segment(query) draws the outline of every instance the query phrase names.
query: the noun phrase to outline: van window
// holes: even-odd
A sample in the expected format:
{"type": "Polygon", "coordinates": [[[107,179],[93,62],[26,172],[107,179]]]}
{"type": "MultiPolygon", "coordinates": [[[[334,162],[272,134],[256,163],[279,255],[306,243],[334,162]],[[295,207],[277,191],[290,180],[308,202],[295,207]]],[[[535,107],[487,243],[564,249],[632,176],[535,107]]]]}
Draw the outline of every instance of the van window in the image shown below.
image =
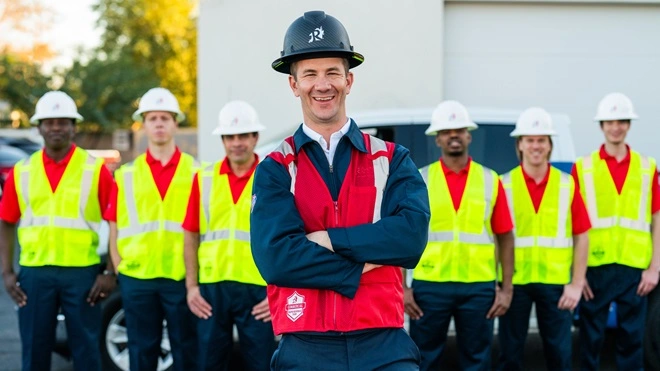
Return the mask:
{"type": "MultiPolygon", "coordinates": [[[[515,151],[515,139],[509,136],[514,127],[513,123],[509,125],[481,123],[478,130],[472,131],[472,142],[469,148],[469,153],[475,161],[488,167],[500,174],[507,172],[519,164],[515,151]]],[[[435,137],[425,135],[424,132],[429,125],[420,124],[416,125],[405,124],[376,127],[365,127],[361,129],[370,133],[375,132],[376,137],[402,145],[410,150],[412,159],[419,168],[423,167],[439,159],[441,152],[435,143],[435,137]]]]}

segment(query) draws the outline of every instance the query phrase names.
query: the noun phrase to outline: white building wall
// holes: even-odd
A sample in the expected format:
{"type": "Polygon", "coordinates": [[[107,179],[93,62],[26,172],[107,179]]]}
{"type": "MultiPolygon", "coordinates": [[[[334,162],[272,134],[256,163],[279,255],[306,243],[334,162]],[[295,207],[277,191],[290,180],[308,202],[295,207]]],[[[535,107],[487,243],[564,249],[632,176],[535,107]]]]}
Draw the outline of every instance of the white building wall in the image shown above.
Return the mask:
{"type": "Polygon", "coordinates": [[[385,107],[429,106],[437,104],[442,97],[443,1],[399,1],[391,0],[371,1],[345,0],[327,1],[305,0],[277,1],[201,0],[199,24],[199,89],[198,93],[199,121],[199,151],[201,160],[216,160],[223,155],[220,139],[209,134],[217,124],[217,115],[223,104],[232,99],[243,99],[254,105],[268,130],[262,134],[261,142],[290,131],[302,120],[300,105],[288,86],[287,76],[276,72],[270,68],[270,63],[280,55],[285,32],[289,25],[307,10],[323,10],[340,20],[345,25],[355,50],[365,55],[365,63],[354,70],[355,84],[347,101],[348,111],[385,107]]]}
{"type": "Polygon", "coordinates": [[[518,2],[480,3],[453,1],[445,5],[445,70],[444,87],[445,97],[460,100],[471,106],[491,106],[523,109],[532,105],[539,105],[553,111],[565,113],[571,117],[577,155],[587,154],[604,141],[598,124],[592,121],[599,101],[606,93],[619,90],[631,97],[641,119],[634,122],[628,140],[632,147],[646,154],[660,157],[660,147],[656,143],[660,135],[660,6],[657,1],[646,4],[622,4],[565,2],[526,4],[518,2]]]}
{"type": "Polygon", "coordinates": [[[631,97],[641,118],[634,125],[628,138],[633,147],[647,154],[660,158],[660,146],[656,145],[660,120],[660,0],[626,1],[580,1],[548,0],[544,1],[454,0],[379,1],[339,0],[332,2],[295,0],[281,1],[201,0],[199,27],[199,151],[201,160],[214,160],[223,155],[220,140],[209,135],[217,123],[217,114],[224,103],[232,99],[245,99],[255,106],[268,130],[262,134],[262,142],[291,131],[301,120],[300,105],[288,87],[287,76],[274,72],[269,65],[279,55],[285,31],[292,21],[308,10],[321,9],[338,18],[346,26],[356,51],[365,54],[365,63],[354,70],[355,85],[347,101],[349,112],[363,109],[435,106],[442,99],[456,99],[470,106],[522,109],[533,104],[570,115],[578,156],[590,152],[602,142],[602,135],[592,119],[599,101],[607,92],[620,91],[631,97]]]}

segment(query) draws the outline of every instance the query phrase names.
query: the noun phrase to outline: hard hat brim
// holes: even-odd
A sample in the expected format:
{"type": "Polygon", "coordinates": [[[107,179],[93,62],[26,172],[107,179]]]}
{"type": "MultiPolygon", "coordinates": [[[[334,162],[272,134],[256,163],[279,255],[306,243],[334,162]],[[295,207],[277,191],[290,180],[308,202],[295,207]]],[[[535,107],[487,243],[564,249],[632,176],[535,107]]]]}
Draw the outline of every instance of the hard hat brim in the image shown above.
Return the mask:
{"type": "Polygon", "coordinates": [[[266,130],[266,127],[260,124],[256,124],[251,126],[247,128],[243,127],[243,128],[238,127],[234,128],[217,127],[213,130],[212,135],[222,136],[223,135],[230,135],[245,134],[257,132],[257,133],[266,130]]]}
{"type": "Polygon", "coordinates": [[[35,114],[29,119],[30,124],[35,126],[38,125],[41,120],[46,119],[67,118],[75,120],[76,123],[81,123],[84,119],[80,114],[76,113],[74,114],[54,117],[50,115],[43,115],[35,114]]]}
{"type": "Polygon", "coordinates": [[[639,119],[639,117],[637,114],[633,113],[634,114],[624,115],[603,116],[597,116],[592,119],[596,122],[604,121],[619,120],[632,120],[639,119]]]}
{"type": "Polygon", "coordinates": [[[425,135],[430,136],[435,136],[440,131],[444,130],[461,129],[465,128],[469,131],[472,131],[478,129],[478,124],[471,122],[467,124],[456,124],[450,123],[436,124],[435,127],[431,126],[425,131],[425,135]],[[441,126],[440,129],[436,127],[441,126]]]}
{"type": "Polygon", "coordinates": [[[291,63],[305,59],[326,58],[340,57],[348,59],[349,63],[349,69],[355,68],[364,62],[364,57],[362,54],[355,52],[343,50],[330,51],[326,50],[320,51],[315,51],[307,49],[297,53],[293,53],[275,60],[271,65],[275,71],[286,74],[290,74],[290,69],[291,63]]]}
{"type": "Polygon", "coordinates": [[[185,114],[179,111],[162,110],[148,109],[138,109],[132,116],[133,121],[143,123],[143,114],[149,112],[154,112],[158,111],[169,112],[175,114],[177,123],[182,123],[185,119],[185,114]]]}
{"type": "Polygon", "coordinates": [[[530,136],[545,136],[543,135],[551,136],[555,136],[558,134],[553,130],[549,130],[535,131],[537,132],[521,130],[514,129],[510,134],[511,137],[530,136]]]}

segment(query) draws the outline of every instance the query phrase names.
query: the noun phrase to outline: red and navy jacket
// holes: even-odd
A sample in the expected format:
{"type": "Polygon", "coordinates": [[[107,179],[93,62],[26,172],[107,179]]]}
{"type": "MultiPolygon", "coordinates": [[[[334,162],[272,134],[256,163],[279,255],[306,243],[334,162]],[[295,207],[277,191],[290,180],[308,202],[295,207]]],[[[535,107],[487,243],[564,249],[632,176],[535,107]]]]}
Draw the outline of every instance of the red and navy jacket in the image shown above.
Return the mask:
{"type": "Polygon", "coordinates": [[[269,299],[275,333],[338,331],[342,332],[374,328],[403,326],[403,305],[400,267],[414,269],[426,245],[430,214],[427,189],[407,150],[401,146],[389,144],[384,152],[389,172],[385,182],[379,216],[373,223],[375,188],[372,174],[369,185],[359,186],[365,167],[356,166],[361,160],[374,158],[371,152],[369,137],[362,134],[353,121],[349,131],[340,141],[331,166],[319,144],[304,134],[301,127],[290,140],[298,170],[292,193],[292,180],[286,160],[282,155],[271,154],[256,169],[253,190],[253,209],[251,215],[251,245],[256,264],[269,286],[269,299]],[[305,234],[323,229],[328,231],[335,253],[308,240],[305,234]],[[362,275],[362,270],[366,262],[385,266],[362,275]],[[339,210],[326,210],[333,206],[339,210]]]}

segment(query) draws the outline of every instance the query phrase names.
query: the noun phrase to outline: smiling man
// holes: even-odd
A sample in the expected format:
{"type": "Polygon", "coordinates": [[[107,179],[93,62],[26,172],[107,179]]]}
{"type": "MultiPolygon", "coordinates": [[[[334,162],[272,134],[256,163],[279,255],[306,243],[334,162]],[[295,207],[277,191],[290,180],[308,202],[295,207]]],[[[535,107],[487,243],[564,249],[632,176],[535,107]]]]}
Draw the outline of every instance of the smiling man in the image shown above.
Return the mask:
{"type": "Polygon", "coordinates": [[[102,214],[109,202],[114,182],[102,159],[96,159],[73,143],[76,125],[84,119],[78,112],[74,100],[62,91],[51,91],[40,98],[30,122],[36,125],[45,142],[45,147],[28,158],[17,163],[6,182],[0,210],[0,246],[4,284],[8,292],[17,304],[22,348],[22,370],[49,370],[55,338],[56,319],[60,306],[66,318],[66,325],[74,366],[77,370],[101,370],[101,360],[99,344],[101,329],[101,308],[96,303],[114,290],[116,281],[110,260],[106,270],[99,269],[100,258],[97,252],[99,241],[97,233],[102,214]],[[21,247],[19,263],[21,268],[17,276],[12,269],[15,230],[21,247]]]}
{"type": "Polygon", "coordinates": [[[606,141],[599,150],[577,160],[572,172],[584,198],[592,225],[589,235],[589,248],[587,278],[583,294],[584,300],[580,306],[580,322],[581,366],[583,370],[597,370],[610,306],[613,301],[617,303],[618,331],[620,335],[616,337],[616,359],[618,370],[640,370],[644,368],[642,344],[646,314],[647,296],[658,284],[660,265],[660,192],[655,159],[641,154],[631,149],[625,142],[632,120],[638,118],[630,99],[622,93],[612,93],[605,96],[599,104],[595,121],[599,122],[606,141]]]}
{"type": "Polygon", "coordinates": [[[541,108],[531,107],[521,114],[511,135],[516,138],[516,149],[522,164],[501,177],[510,204],[515,226],[515,266],[513,278],[514,292],[510,308],[500,320],[498,333],[501,352],[498,369],[511,371],[523,370],[524,347],[527,336],[531,309],[535,305],[538,326],[543,343],[547,370],[571,370],[572,350],[572,312],[580,300],[585,279],[588,245],[587,232],[591,225],[582,197],[571,176],[551,166],[549,161],[553,147],[552,136],[556,134],[553,128],[550,114],[541,108]]]}
{"type": "Polygon", "coordinates": [[[256,267],[250,248],[250,221],[251,195],[254,171],[260,159],[254,152],[260,134],[265,128],[259,121],[256,110],[245,101],[233,101],[226,104],[220,111],[218,127],[213,131],[213,135],[221,136],[226,155],[225,159],[209,165],[196,174],[191,191],[186,217],[184,221],[187,301],[190,309],[200,319],[197,326],[199,345],[198,361],[200,370],[227,370],[233,342],[233,325],[237,327],[244,368],[251,371],[268,370],[275,343],[266,293],[266,284],[256,267]]]}
{"type": "Polygon", "coordinates": [[[252,195],[251,232],[252,250],[256,264],[268,285],[268,299],[275,332],[283,335],[271,363],[273,370],[417,370],[420,352],[402,328],[404,318],[401,267],[412,268],[418,262],[426,242],[429,218],[428,195],[424,182],[405,148],[362,133],[355,122],[347,116],[345,102],[355,78],[350,70],[363,62],[363,56],[353,51],[346,31],[339,21],[321,11],[306,12],[292,24],[287,31],[281,56],[271,65],[275,70],[288,75],[289,87],[302,104],[303,124],[257,167],[252,195]]]}
{"type": "Polygon", "coordinates": [[[428,186],[432,214],[430,223],[428,243],[421,259],[413,273],[412,288],[405,288],[404,300],[406,311],[411,316],[410,335],[421,350],[421,370],[439,369],[441,356],[445,348],[450,320],[454,317],[459,353],[459,367],[463,370],[490,370],[493,318],[503,315],[508,309],[512,297],[513,247],[512,223],[504,189],[495,172],[473,161],[467,152],[472,139],[470,131],[477,129],[477,125],[471,121],[467,109],[458,102],[449,100],[440,103],[433,113],[427,135],[435,136],[437,146],[441,148],[442,158],[420,170],[428,186]],[[502,267],[502,285],[496,285],[498,257],[502,267]]]}

